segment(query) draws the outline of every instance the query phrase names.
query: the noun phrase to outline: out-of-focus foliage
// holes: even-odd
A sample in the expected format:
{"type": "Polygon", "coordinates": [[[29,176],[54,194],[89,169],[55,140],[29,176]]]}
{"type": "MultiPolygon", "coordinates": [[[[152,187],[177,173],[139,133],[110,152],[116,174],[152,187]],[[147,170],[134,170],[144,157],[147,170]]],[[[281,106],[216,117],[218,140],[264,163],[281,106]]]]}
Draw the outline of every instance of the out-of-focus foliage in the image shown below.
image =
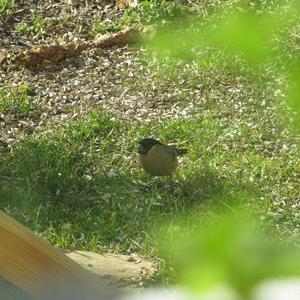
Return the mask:
{"type": "MultiPolygon", "coordinates": [[[[148,46],[157,50],[158,57],[171,57],[189,62],[207,59],[206,52],[222,51],[228,57],[228,61],[234,61],[232,57],[239,57],[245,67],[258,77],[272,69],[285,83],[282,93],[286,102],[293,110],[294,114],[290,113],[299,128],[300,102],[300,51],[299,33],[300,23],[300,1],[270,1],[271,5],[266,8],[263,1],[236,1],[237,5],[233,8],[216,11],[210,14],[193,18],[182,28],[171,26],[160,28],[148,46]]],[[[172,257],[183,282],[191,288],[202,291],[214,289],[225,285],[239,292],[243,300],[248,298],[251,292],[259,283],[270,278],[300,276],[300,253],[297,248],[280,239],[269,229],[264,224],[264,231],[258,227],[263,223],[256,215],[237,212],[229,214],[221,214],[213,218],[210,224],[204,226],[202,222],[195,222],[180,233],[176,233],[176,226],[168,226],[169,233],[173,237],[167,241],[165,254],[172,257]],[[170,245],[174,246],[174,253],[170,254],[170,245]]]]}
{"type": "Polygon", "coordinates": [[[220,288],[225,286],[233,289],[238,292],[243,297],[248,297],[255,286],[261,282],[270,278],[276,278],[280,276],[288,277],[293,276],[300,276],[300,253],[297,248],[277,239],[270,229],[261,230],[255,216],[238,210],[234,213],[226,213],[213,217],[209,225],[204,225],[200,218],[199,221],[187,226],[179,235],[176,230],[176,226],[168,232],[169,240],[162,242],[165,247],[163,251],[168,255],[170,251],[170,244],[174,246],[172,255],[174,259],[174,263],[177,267],[183,282],[189,287],[197,291],[203,292],[220,288]]]}
{"type": "MultiPolygon", "coordinates": [[[[157,30],[156,36],[148,45],[156,47],[158,55],[147,60],[147,51],[140,53],[138,69],[127,68],[122,64],[116,64],[111,77],[119,87],[114,95],[131,99],[146,106],[141,125],[115,121],[115,115],[105,114],[102,109],[89,116],[79,116],[70,122],[48,123],[49,131],[28,137],[13,145],[12,150],[0,154],[1,186],[0,190],[1,208],[39,233],[51,243],[61,248],[138,253],[152,258],[158,256],[158,262],[167,267],[158,271],[158,277],[164,283],[171,282],[177,270],[188,287],[203,291],[226,284],[246,296],[261,280],[276,276],[298,275],[299,257],[294,248],[282,245],[284,241],[258,228],[262,221],[255,216],[223,215],[215,219],[214,204],[220,211],[233,209],[232,197],[242,198],[242,206],[260,213],[267,221],[271,218],[280,234],[297,235],[299,216],[299,157],[295,146],[274,113],[270,103],[273,97],[285,95],[295,112],[299,111],[300,78],[299,65],[299,1],[248,0],[177,0],[140,0],[138,8],[129,8],[120,19],[93,23],[91,34],[118,30],[126,24],[141,24],[157,30]],[[141,138],[152,135],[164,142],[183,142],[189,150],[175,175],[176,189],[171,194],[162,183],[153,185],[150,192],[146,194],[140,181],[147,179],[136,164],[136,144],[141,138]],[[168,257],[164,262],[158,254],[156,240],[161,228],[150,234],[160,221],[171,218],[169,227],[174,237],[167,245],[168,257]],[[187,118],[175,119],[172,110],[169,118],[152,121],[151,113],[176,104],[186,112],[187,118]],[[192,223],[184,231],[180,223],[185,221],[192,223]],[[275,81],[267,86],[268,74],[275,81]],[[170,258],[169,253],[173,247],[175,252],[170,258]],[[196,110],[184,110],[188,105],[196,110]],[[200,212],[201,216],[190,213],[200,212]],[[164,60],[162,65],[157,58],[164,60]]],[[[0,89],[0,110],[19,117],[34,116],[41,113],[31,102],[33,91],[25,85],[12,93],[0,89]]],[[[33,16],[15,28],[17,32],[28,35],[45,35],[45,19],[33,16]]],[[[117,117],[129,107],[121,106],[117,117]]]]}
{"type": "MultiPolygon", "coordinates": [[[[212,52],[218,49],[227,54],[229,60],[238,55],[250,68],[255,68],[259,76],[261,72],[264,72],[267,64],[270,65],[280,73],[284,74],[287,81],[286,99],[297,112],[300,107],[299,101],[300,89],[299,55],[300,1],[276,1],[265,8],[263,1],[249,2],[247,6],[244,1],[237,1],[237,5],[232,8],[208,14],[208,16],[192,17],[189,23],[186,23],[186,27],[169,26],[165,26],[160,29],[148,45],[157,49],[159,54],[191,61],[198,55],[202,53],[212,52]]],[[[203,58],[205,61],[205,54],[203,58]]]]}

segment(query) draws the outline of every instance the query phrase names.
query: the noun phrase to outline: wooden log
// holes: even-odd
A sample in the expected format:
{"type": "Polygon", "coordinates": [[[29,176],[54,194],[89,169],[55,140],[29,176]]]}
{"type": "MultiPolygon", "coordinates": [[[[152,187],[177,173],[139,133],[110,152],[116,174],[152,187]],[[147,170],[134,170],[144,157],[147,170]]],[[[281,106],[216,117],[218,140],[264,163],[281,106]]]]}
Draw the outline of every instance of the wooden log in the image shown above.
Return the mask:
{"type": "Polygon", "coordinates": [[[105,295],[104,299],[109,299],[110,292],[103,286],[96,282],[90,273],[60,251],[35,235],[29,230],[4,213],[0,211],[0,275],[2,276],[27,293],[37,299],[74,299],[73,295],[77,295],[79,300],[79,290],[82,297],[86,295],[86,299],[94,299],[92,295],[96,295],[97,299],[102,299],[101,295],[105,295]]]}

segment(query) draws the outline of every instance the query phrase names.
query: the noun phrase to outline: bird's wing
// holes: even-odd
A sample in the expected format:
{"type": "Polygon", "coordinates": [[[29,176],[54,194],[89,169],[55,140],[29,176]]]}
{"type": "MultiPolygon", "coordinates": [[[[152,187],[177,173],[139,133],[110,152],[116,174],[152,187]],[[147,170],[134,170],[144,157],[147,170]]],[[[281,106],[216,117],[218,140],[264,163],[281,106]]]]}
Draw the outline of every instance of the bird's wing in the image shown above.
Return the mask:
{"type": "Polygon", "coordinates": [[[170,160],[175,161],[177,157],[175,148],[172,147],[167,145],[160,145],[161,150],[161,154],[168,160],[170,160]]]}

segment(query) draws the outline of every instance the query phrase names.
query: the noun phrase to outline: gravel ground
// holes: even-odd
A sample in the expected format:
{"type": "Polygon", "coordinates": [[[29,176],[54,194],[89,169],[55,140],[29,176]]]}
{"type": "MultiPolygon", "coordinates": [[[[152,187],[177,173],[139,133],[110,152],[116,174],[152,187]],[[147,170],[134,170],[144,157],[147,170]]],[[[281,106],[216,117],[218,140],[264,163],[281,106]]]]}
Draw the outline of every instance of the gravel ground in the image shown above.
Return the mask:
{"type": "Polygon", "coordinates": [[[206,141],[207,149],[220,148],[224,153],[236,151],[236,157],[222,165],[217,159],[227,157],[221,155],[216,157],[213,167],[219,168],[217,174],[225,174],[229,183],[237,182],[229,177],[233,175],[243,180],[246,185],[257,184],[262,192],[270,196],[271,214],[283,228],[298,234],[299,227],[299,161],[299,136],[289,130],[289,115],[286,106],[282,101],[285,84],[284,78],[276,78],[271,68],[260,74],[257,70],[253,77],[246,72],[244,77],[240,62],[232,64],[237,68],[229,69],[224,61],[215,59],[212,68],[201,69],[201,64],[176,62],[177,66],[168,73],[170,65],[156,63],[154,58],[149,58],[145,49],[132,45],[107,49],[95,49],[86,51],[79,57],[66,59],[39,72],[23,70],[12,63],[15,55],[35,45],[55,43],[60,40],[71,41],[75,40],[84,41],[92,38],[91,32],[92,24],[96,21],[114,20],[120,17],[122,12],[115,8],[115,4],[109,1],[78,1],[30,1],[16,1],[17,6],[9,16],[0,15],[0,50],[7,54],[7,62],[0,66],[0,88],[7,94],[24,86],[30,87],[33,91],[28,97],[33,108],[28,115],[22,117],[14,112],[0,112],[0,152],[10,146],[18,140],[28,136],[36,136],[56,126],[64,126],[66,120],[74,120],[95,110],[103,110],[113,118],[138,125],[159,121],[165,118],[180,119],[196,114],[210,125],[222,128],[223,134],[212,144],[206,141]],[[256,157],[252,153],[260,155],[263,163],[270,169],[268,177],[263,174],[265,168],[249,169],[256,157]],[[22,33],[16,29],[21,23],[31,30],[27,33],[22,33]],[[40,16],[33,28],[32,15],[40,16]],[[249,174],[257,174],[248,180],[249,174]],[[269,74],[272,80],[268,81],[269,74]]]}
{"type": "MultiPolygon", "coordinates": [[[[142,58],[143,49],[130,46],[108,49],[95,49],[87,51],[79,57],[66,59],[39,72],[24,70],[13,64],[13,59],[16,54],[27,49],[32,45],[54,43],[60,39],[69,40],[85,40],[90,39],[89,30],[93,21],[118,18],[121,12],[112,4],[101,1],[89,1],[78,6],[65,4],[68,1],[25,1],[17,6],[14,13],[7,17],[2,17],[0,24],[3,28],[0,32],[0,49],[6,53],[7,60],[0,70],[0,87],[9,90],[25,85],[33,89],[35,95],[29,97],[32,104],[37,106],[38,112],[32,112],[27,118],[21,118],[13,114],[0,113],[0,133],[1,139],[9,144],[25,136],[35,134],[66,120],[75,119],[79,115],[85,114],[94,109],[103,109],[117,119],[133,122],[150,121],[156,118],[186,116],[192,107],[192,103],[185,103],[184,107],[175,101],[177,96],[183,93],[176,88],[176,84],[169,81],[168,85],[164,83],[153,82],[153,75],[142,58]],[[46,33],[42,35],[31,33],[25,35],[14,30],[19,23],[31,25],[31,18],[33,14],[42,16],[47,24],[43,26],[46,33]],[[135,86],[134,82],[139,82],[140,86],[135,86]],[[140,85],[144,85],[145,89],[140,85]]],[[[192,93],[197,95],[197,90],[192,93]]]]}
{"type": "Polygon", "coordinates": [[[283,129],[275,130],[280,121],[273,105],[269,103],[270,97],[278,98],[281,92],[266,82],[264,88],[258,89],[256,84],[252,85],[241,77],[228,75],[220,67],[220,72],[201,71],[198,64],[177,62],[174,80],[159,69],[168,70],[168,64],[155,65],[155,58],[148,59],[146,50],[140,47],[130,46],[88,50],[79,57],[66,59],[56,64],[47,66],[44,70],[37,72],[22,69],[14,64],[13,60],[16,55],[34,45],[43,44],[53,44],[62,39],[66,41],[85,41],[91,38],[91,25],[97,21],[115,21],[122,13],[111,0],[67,1],[16,1],[17,5],[9,16],[2,15],[0,21],[0,49],[6,53],[8,61],[0,67],[0,86],[6,93],[24,86],[31,87],[34,95],[28,96],[30,103],[34,108],[25,118],[13,113],[0,112],[0,140],[11,145],[17,140],[29,135],[36,135],[56,125],[61,125],[67,120],[73,120],[94,110],[104,110],[114,118],[127,122],[143,123],[170,117],[174,119],[188,116],[197,112],[201,117],[211,113],[224,127],[231,126],[238,128],[241,124],[255,130],[257,122],[263,124],[268,135],[267,139],[271,144],[272,149],[280,144],[279,151],[288,134],[283,129]],[[25,34],[16,29],[21,23],[31,30],[25,34]],[[32,16],[40,16],[33,27],[32,16]],[[265,119],[261,118],[260,110],[264,110],[265,119]],[[280,135],[284,140],[278,139],[280,135]]]}

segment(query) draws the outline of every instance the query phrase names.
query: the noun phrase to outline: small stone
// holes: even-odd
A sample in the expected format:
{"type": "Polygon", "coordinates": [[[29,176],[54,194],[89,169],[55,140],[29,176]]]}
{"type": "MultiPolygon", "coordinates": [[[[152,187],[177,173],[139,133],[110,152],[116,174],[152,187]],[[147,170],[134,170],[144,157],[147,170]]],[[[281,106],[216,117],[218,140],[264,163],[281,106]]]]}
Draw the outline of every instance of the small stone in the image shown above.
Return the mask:
{"type": "Polygon", "coordinates": [[[131,256],[126,260],[129,262],[136,262],[136,258],[135,258],[132,256],[131,256]]]}
{"type": "Polygon", "coordinates": [[[78,6],[79,4],[79,0],[65,0],[65,3],[70,6],[78,6]]]}

